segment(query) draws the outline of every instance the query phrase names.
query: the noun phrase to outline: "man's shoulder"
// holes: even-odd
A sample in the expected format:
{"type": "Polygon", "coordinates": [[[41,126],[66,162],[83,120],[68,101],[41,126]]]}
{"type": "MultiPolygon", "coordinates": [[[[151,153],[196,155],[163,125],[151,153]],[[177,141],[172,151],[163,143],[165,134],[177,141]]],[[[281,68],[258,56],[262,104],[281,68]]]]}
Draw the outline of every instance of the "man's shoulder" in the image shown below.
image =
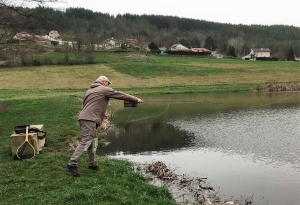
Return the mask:
{"type": "Polygon", "coordinates": [[[112,88],[104,86],[100,86],[90,89],[90,92],[95,93],[109,93],[114,92],[116,91],[112,88]]]}

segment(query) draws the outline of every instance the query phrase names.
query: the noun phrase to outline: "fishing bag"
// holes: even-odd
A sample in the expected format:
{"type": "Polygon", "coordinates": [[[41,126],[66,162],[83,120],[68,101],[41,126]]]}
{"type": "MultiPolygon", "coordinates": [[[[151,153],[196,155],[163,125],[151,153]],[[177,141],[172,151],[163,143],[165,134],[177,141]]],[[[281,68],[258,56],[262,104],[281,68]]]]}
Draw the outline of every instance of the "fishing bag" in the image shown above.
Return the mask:
{"type": "Polygon", "coordinates": [[[37,133],[38,139],[42,140],[43,139],[46,137],[46,132],[42,130],[35,127],[30,127],[30,125],[19,125],[20,126],[15,126],[15,129],[14,130],[16,134],[25,134],[26,132],[26,127],[28,126],[28,132],[31,133],[37,133]]]}

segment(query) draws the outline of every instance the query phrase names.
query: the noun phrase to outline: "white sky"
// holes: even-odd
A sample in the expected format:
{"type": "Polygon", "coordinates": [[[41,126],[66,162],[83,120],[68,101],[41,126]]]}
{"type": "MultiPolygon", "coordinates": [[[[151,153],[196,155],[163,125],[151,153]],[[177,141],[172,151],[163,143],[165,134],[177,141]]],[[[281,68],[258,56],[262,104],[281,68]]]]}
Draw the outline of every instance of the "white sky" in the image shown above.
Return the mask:
{"type": "Polygon", "coordinates": [[[145,14],[149,14],[169,16],[174,16],[224,23],[239,24],[252,25],[250,24],[271,25],[277,24],[286,25],[291,25],[300,27],[300,0],[220,0],[210,0],[206,1],[200,0],[63,0],[67,3],[62,4],[60,3],[50,4],[51,7],[56,8],[80,7],[94,11],[111,14],[112,15],[123,14],[127,13],[140,15],[145,14]]]}

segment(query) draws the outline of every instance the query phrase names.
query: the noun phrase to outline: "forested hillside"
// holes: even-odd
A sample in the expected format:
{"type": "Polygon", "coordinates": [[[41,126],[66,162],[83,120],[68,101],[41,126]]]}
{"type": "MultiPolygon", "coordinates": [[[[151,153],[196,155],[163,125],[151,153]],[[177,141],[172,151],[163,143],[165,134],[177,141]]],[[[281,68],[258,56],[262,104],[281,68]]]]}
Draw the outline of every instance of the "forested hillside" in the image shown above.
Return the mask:
{"type": "Polygon", "coordinates": [[[212,50],[216,50],[220,53],[227,54],[229,47],[234,47],[237,56],[242,56],[249,53],[250,48],[270,48],[272,57],[276,57],[282,60],[286,58],[291,49],[295,55],[300,55],[300,27],[277,25],[268,26],[260,25],[238,25],[210,22],[207,21],[159,15],[143,15],[141,16],[129,14],[113,16],[105,13],[95,12],[81,8],[69,8],[65,11],[52,10],[52,8],[38,7],[30,10],[32,14],[32,24],[36,29],[33,31],[37,34],[46,34],[51,30],[57,30],[60,34],[62,39],[72,37],[80,38],[87,43],[95,44],[112,37],[116,39],[134,38],[140,41],[151,42],[158,46],[163,46],[168,47],[176,43],[180,43],[188,47],[205,47],[212,50]]]}

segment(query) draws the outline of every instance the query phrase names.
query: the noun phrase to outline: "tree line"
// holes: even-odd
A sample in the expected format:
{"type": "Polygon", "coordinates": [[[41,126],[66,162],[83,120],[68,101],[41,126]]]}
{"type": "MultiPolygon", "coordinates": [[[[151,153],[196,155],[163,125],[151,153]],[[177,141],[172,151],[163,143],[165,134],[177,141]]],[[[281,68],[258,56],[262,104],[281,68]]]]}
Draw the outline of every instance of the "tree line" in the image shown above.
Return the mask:
{"type": "Polygon", "coordinates": [[[30,18],[26,18],[26,26],[18,25],[16,29],[11,34],[17,31],[27,31],[38,34],[46,34],[52,30],[56,30],[60,33],[62,40],[75,39],[81,39],[81,44],[98,44],[106,39],[113,37],[116,39],[135,38],[140,42],[150,42],[156,47],[164,46],[168,48],[173,44],[180,43],[187,47],[204,47],[211,50],[216,50],[221,54],[240,57],[249,54],[251,48],[270,48],[272,57],[275,57],[281,60],[287,59],[291,52],[295,55],[300,55],[300,27],[281,25],[274,25],[270,26],[262,25],[238,25],[212,22],[201,20],[182,18],[174,16],[150,15],[119,14],[114,16],[107,13],[95,12],[82,8],[69,8],[64,11],[56,10],[52,8],[41,6],[33,8],[15,8],[27,14],[30,18]]]}

